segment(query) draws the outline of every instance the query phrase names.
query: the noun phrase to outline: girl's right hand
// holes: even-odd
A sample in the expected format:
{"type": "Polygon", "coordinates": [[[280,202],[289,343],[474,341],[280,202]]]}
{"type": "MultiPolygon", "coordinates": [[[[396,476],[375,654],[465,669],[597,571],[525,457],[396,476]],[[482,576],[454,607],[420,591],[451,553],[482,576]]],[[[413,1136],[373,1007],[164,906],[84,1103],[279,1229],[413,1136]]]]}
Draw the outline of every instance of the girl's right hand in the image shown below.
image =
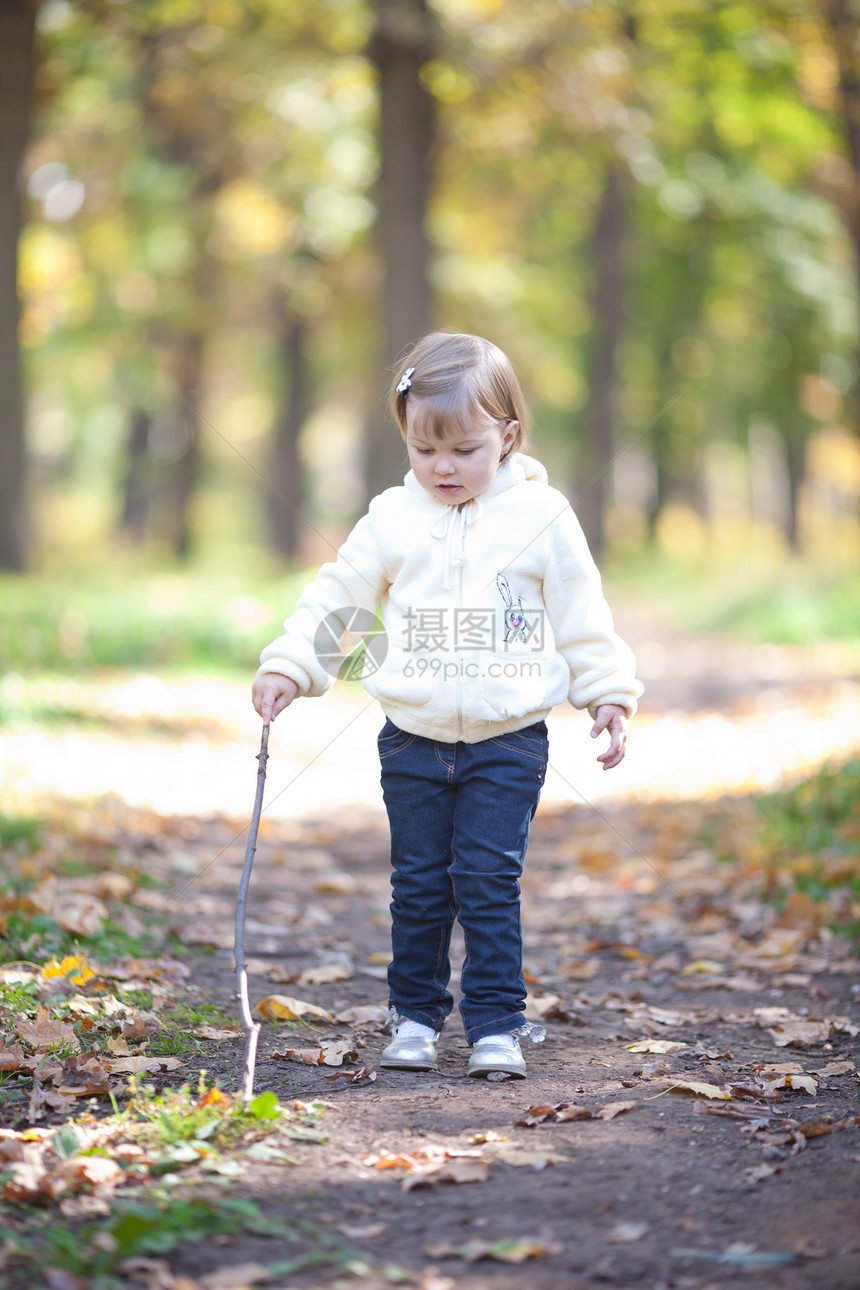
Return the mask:
{"type": "Polygon", "coordinates": [[[268,724],[295,699],[299,692],[297,684],[291,679],[278,673],[270,673],[256,679],[252,688],[252,701],[254,707],[263,720],[264,724],[268,724]]]}

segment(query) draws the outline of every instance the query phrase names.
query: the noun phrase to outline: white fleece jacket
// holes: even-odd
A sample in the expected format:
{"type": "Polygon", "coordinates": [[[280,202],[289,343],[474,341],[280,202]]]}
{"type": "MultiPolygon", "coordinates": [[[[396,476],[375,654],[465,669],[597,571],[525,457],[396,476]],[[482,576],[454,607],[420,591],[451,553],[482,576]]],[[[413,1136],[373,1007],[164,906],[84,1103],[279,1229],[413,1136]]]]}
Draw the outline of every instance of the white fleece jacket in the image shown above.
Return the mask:
{"type": "Polygon", "coordinates": [[[302,695],[319,696],[334,683],[331,639],[338,650],[358,608],[371,615],[380,605],[385,633],[366,654],[361,682],[397,726],[412,733],[447,742],[476,742],[534,724],[565,699],[594,715],[599,705],[613,702],[633,715],[643,686],[635,679],[633,654],[615,633],[599,575],[575,515],[563,494],[548,486],[544,466],[524,454],[514,454],[502,464],[489,488],[459,508],[437,501],[409,472],[403,484],[376,496],[331,563],[323,565],[284,625],[284,634],[263,650],[258,674],[279,673],[294,679],[302,695]]]}

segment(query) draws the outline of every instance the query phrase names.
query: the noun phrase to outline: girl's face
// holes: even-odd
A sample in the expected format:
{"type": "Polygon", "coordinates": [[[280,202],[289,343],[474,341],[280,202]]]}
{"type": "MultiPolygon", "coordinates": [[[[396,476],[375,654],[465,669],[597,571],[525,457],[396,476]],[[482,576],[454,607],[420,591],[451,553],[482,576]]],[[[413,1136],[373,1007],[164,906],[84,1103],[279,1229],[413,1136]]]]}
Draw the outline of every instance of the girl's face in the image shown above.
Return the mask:
{"type": "Polygon", "coordinates": [[[410,398],[407,402],[407,434],[406,441],[410,465],[419,484],[438,499],[452,505],[467,502],[485,490],[493,481],[501,460],[516,436],[519,423],[511,421],[502,428],[495,424],[477,423],[465,432],[458,430],[440,439],[421,430],[420,401],[410,398]]]}

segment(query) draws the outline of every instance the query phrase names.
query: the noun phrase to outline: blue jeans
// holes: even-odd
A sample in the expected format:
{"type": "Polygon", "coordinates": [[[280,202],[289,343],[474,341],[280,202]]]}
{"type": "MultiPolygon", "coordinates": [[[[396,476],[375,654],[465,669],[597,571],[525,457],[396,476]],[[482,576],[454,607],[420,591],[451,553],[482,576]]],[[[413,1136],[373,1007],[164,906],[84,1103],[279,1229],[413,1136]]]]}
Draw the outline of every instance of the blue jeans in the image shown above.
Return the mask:
{"type": "Polygon", "coordinates": [[[513,1030],[522,1024],[526,990],[523,976],[519,881],[532,821],[546,772],[548,744],[545,722],[472,744],[442,742],[407,733],[387,720],[378,738],[383,792],[390,824],[392,869],[392,960],[388,975],[390,1005],[401,1015],[440,1030],[454,1003],[448,987],[450,977],[449,946],[455,917],[463,930],[465,947],[460,1008],[468,1041],[513,1030]]]}

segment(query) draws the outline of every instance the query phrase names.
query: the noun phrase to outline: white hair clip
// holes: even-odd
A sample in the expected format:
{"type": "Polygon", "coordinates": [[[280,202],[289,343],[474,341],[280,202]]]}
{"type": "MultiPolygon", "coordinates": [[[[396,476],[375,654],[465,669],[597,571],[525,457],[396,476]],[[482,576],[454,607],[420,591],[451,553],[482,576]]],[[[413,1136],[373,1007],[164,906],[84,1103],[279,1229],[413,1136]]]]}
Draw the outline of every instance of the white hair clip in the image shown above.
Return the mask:
{"type": "Polygon", "coordinates": [[[415,371],[415,366],[406,369],[401,379],[396,387],[397,394],[406,394],[413,384],[411,378],[415,371]]]}

